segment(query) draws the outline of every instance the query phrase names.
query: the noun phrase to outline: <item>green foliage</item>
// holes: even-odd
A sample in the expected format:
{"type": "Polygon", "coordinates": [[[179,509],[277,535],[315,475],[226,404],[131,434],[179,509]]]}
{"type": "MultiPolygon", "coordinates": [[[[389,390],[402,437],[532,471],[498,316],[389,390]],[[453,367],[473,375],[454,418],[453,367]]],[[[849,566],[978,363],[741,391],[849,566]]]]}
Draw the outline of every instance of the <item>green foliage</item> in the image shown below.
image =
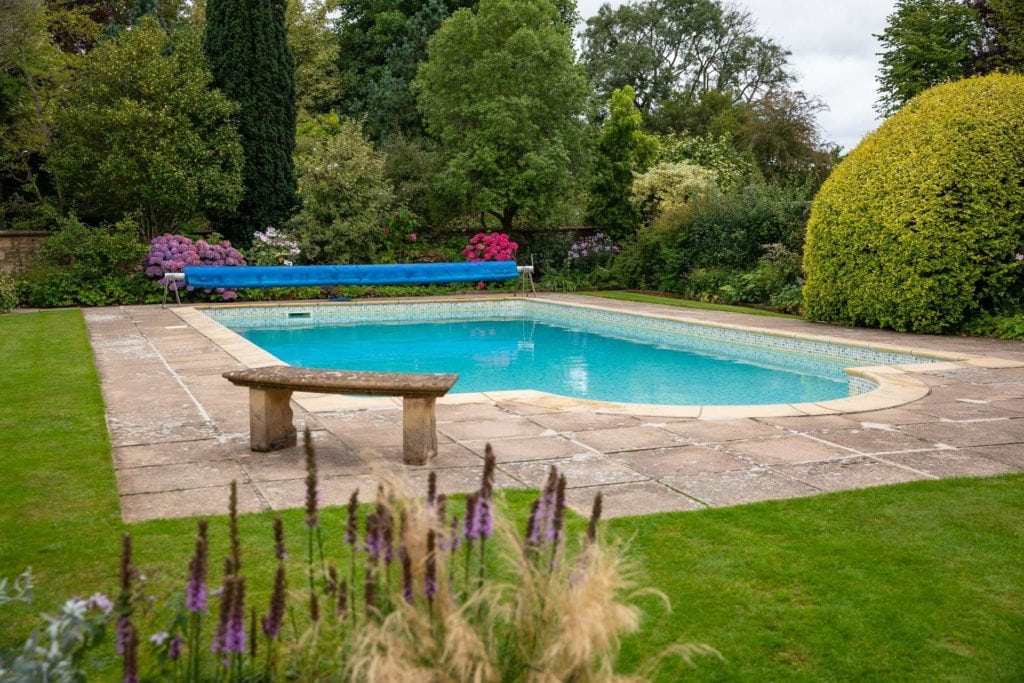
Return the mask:
{"type": "Polygon", "coordinates": [[[52,192],[58,196],[58,203],[62,203],[62,187],[59,176],[47,174],[40,162],[49,152],[53,137],[54,117],[79,58],[61,51],[49,32],[54,15],[41,3],[34,0],[7,0],[0,11],[0,189],[3,193],[4,206],[0,207],[0,228],[16,227],[39,228],[44,226],[21,223],[8,217],[26,216],[29,223],[40,216],[33,215],[40,209],[46,210],[52,192]]]}
{"type": "Polygon", "coordinates": [[[602,99],[607,100],[613,90],[632,84],[636,89],[636,105],[645,114],[653,113],[675,93],[686,93],[692,97],[706,90],[716,90],[729,95],[733,102],[747,102],[793,79],[787,68],[788,52],[770,39],[757,34],[756,25],[750,13],[715,0],[647,0],[613,7],[607,3],[591,18],[582,34],[582,60],[602,99]]]}
{"type": "Polygon", "coordinates": [[[582,138],[581,119],[588,87],[582,70],[575,65],[569,32],[560,25],[558,11],[549,0],[483,0],[477,11],[461,10],[452,15],[429,41],[428,61],[421,65],[414,85],[428,129],[440,140],[447,167],[439,181],[450,196],[461,197],[472,212],[496,217],[504,231],[510,230],[521,211],[540,216],[551,212],[571,186],[574,155],[582,138]]]}
{"type": "Polygon", "coordinates": [[[1024,76],[994,75],[941,85],[923,93],[864,140],[835,170],[814,200],[805,253],[807,314],[814,319],[932,333],[954,329],[978,310],[991,310],[1007,293],[1019,265],[1015,258],[1024,236],[1024,76]]]}
{"type": "Polygon", "coordinates": [[[632,190],[634,204],[641,210],[646,222],[654,228],[660,230],[668,228],[689,218],[697,206],[720,192],[715,171],[690,162],[662,162],[635,178],[632,190]]]}
{"type": "Polygon", "coordinates": [[[371,261],[378,246],[381,214],[391,199],[390,186],[384,181],[382,157],[363,136],[361,126],[355,122],[338,119],[337,115],[332,114],[314,119],[300,128],[296,153],[296,166],[300,175],[299,186],[302,208],[289,224],[289,229],[299,239],[305,259],[312,263],[362,263],[371,261]]]}
{"type": "Polygon", "coordinates": [[[18,305],[18,298],[14,280],[9,274],[0,274],[0,314],[9,312],[18,305]]]}
{"type": "Polygon", "coordinates": [[[732,190],[748,183],[757,175],[757,168],[750,153],[738,151],[727,135],[717,137],[705,136],[695,136],[685,133],[674,133],[660,138],[658,161],[671,163],[688,162],[716,172],[716,183],[724,191],[732,190]]]}
{"type": "Polygon", "coordinates": [[[877,108],[880,113],[887,115],[894,113],[916,95],[933,86],[970,75],[969,65],[971,45],[980,39],[981,30],[977,14],[958,0],[897,0],[895,10],[887,19],[887,25],[882,34],[876,36],[882,46],[881,59],[881,72],[878,79],[880,99],[877,108]]]}
{"type": "Polygon", "coordinates": [[[185,30],[169,36],[154,20],[148,19],[90,51],[58,117],[57,135],[49,165],[66,183],[68,192],[84,215],[112,221],[127,213],[136,212],[147,237],[173,229],[202,212],[232,209],[241,193],[241,148],[230,119],[236,108],[220,94],[209,89],[210,77],[197,36],[185,30]]]}
{"type": "Polygon", "coordinates": [[[736,143],[739,148],[748,152],[756,161],[760,174],[767,182],[784,185],[806,186],[815,191],[828,175],[838,158],[839,148],[825,143],[821,138],[815,116],[827,106],[801,92],[779,88],[746,105],[748,113],[736,134],[736,143]]]}
{"type": "Polygon", "coordinates": [[[237,122],[244,155],[242,199],[235,212],[221,214],[219,229],[233,243],[243,245],[250,243],[254,231],[284,224],[296,209],[296,185],[293,155],[295,147],[296,113],[294,74],[295,68],[294,57],[288,45],[285,24],[285,0],[250,2],[246,0],[207,0],[205,46],[213,77],[214,85],[239,106],[237,122]]]}
{"type": "Polygon", "coordinates": [[[428,42],[444,21],[457,9],[474,6],[475,2],[463,0],[429,0],[422,2],[407,0],[356,0],[344,3],[339,22],[339,66],[342,94],[341,113],[354,118],[365,118],[366,132],[371,139],[380,142],[395,133],[414,138],[423,137],[424,127],[410,84],[415,77],[419,63],[426,60],[428,42]]]}
{"type": "Polygon", "coordinates": [[[144,302],[157,296],[157,287],[140,274],[140,265],[148,247],[138,239],[139,227],[135,219],[127,218],[117,223],[94,228],[81,223],[75,216],[60,221],[60,230],[48,239],[31,268],[17,284],[19,298],[24,306],[46,308],[78,305],[93,306],[144,302]]]}
{"type": "Polygon", "coordinates": [[[634,90],[630,85],[612,92],[608,116],[603,125],[597,145],[597,151],[592,179],[588,220],[592,223],[603,227],[614,239],[620,239],[631,234],[640,225],[641,217],[631,198],[634,173],[641,173],[647,170],[653,161],[658,148],[658,139],[642,131],[642,116],[634,105],[634,90]]]}
{"type": "Polygon", "coordinates": [[[337,60],[338,47],[336,34],[331,30],[329,15],[334,2],[327,0],[288,0],[286,16],[288,44],[294,56],[295,64],[294,80],[295,84],[297,119],[302,120],[332,111],[337,105],[342,92],[337,60]]]}
{"type": "Polygon", "coordinates": [[[994,314],[986,312],[982,313],[968,321],[963,326],[962,331],[968,335],[987,336],[1013,340],[1024,341],[1024,313],[1018,312],[1002,314],[994,314]]]}

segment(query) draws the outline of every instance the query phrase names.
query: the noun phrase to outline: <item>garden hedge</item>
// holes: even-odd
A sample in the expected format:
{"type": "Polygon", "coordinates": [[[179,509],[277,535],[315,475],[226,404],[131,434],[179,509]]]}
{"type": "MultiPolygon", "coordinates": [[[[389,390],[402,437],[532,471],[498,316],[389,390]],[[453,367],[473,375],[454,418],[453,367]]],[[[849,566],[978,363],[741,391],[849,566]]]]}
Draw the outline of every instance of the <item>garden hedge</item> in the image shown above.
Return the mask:
{"type": "Polygon", "coordinates": [[[1024,76],[999,74],[942,84],[922,93],[861,142],[837,167],[813,201],[804,258],[806,315],[813,319],[934,334],[958,328],[972,313],[992,308],[1005,294],[1013,279],[1024,234],[1024,76]]]}

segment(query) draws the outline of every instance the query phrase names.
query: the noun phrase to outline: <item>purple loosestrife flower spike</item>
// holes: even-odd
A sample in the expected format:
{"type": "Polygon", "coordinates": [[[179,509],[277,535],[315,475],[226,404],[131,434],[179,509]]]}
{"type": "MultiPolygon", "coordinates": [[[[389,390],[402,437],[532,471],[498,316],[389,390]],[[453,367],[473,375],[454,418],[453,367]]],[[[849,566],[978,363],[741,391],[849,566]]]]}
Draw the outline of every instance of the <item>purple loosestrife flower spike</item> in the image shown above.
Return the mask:
{"type": "Polygon", "coordinates": [[[366,518],[365,538],[364,545],[370,559],[375,562],[379,559],[381,547],[380,534],[380,521],[376,510],[366,518]]]}
{"type": "MultiPolygon", "coordinates": [[[[230,572],[226,570],[220,596],[218,620],[211,647],[213,653],[227,652],[227,636],[233,603],[233,595],[235,587],[235,583],[230,572]]],[[[231,561],[229,557],[225,562],[226,569],[230,568],[231,561]]]]}
{"type": "Polygon", "coordinates": [[[315,592],[310,594],[310,617],[312,622],[318,622],[320,617],[319,612],[319,608],[318,597],[315,592]]]}
{"type": "Polygon", "coordinates": [[[481,496],[477,503],[477,524],[478,534],[481,539],[485,539],[490,538],[493,532],[493,520],[491,508],[491,498],[488,496],[481,496]]]}
{"type": "Polygon", "coordinates": [[[255,660],[257,652],[257,645],[258,641],[257,632],[257,612],[255,606],[252,606],[250,614],[250,621],[248,641],[249,645],[249,652],[250,660],[255,660]]]}
{"type": "Polygon", "coordinates": [[[308,425],[304,431],[304,447],[306,458],[306,491],[305,504],[306,516],[305,523],[307,527],[314,528],[318,526],[318,490],[317,465],[310,431],[308,425]]]}
{"type": "Polygon", "coordinates": [[[544,490],[542,502],[544,539],[548,542],[552,542],[554,535],[554,519],[556,512],[556,503],[558,475],[557,470],[553,464],[550,468],[548,480],[544,490]]]}
{"type": "Polygon", "coordinates": [[[594,543],[596,540],[597,530],[597,526],[601,516],[603,499],[602,493],[600,491],[595,495],[591,515],[588,522],[586,536],[588,543],[594,543]]]}
{"type": "Polygon", "coordinates": [[[339,619],[344,619],[348,610],[348,582],[344,578],[341,582],[336,604],[336,614],[339,619]]]}
{"type": "Polygon", "coordinates": [[[116,628],[116,647],[118,654],[128,656],[129,641],[134,629],[131,621],[132,607],[132,581],[135,570],[131,563],[132,555],[132,539],[130,534],[125,533],[122,538],[122,550],[119,569],[120,594],[118,600],[118,609],[119,615],[116,628]]]}
{"type": "Polygon", "coordinates": [[[465,516],[463,524],[463,535],[469,546],[478,537],[477,510],[478,493],[468,494],[466,501],[466,507],[465,516]]]}
{"type": "Polygon", "coordinates": [[[446,508],[447,504],[447,494],[442,493],[437,496],[436,503],[437,518],[441,526],[444,526],[447,512],[446,508]]]}
{"type": "Polygon", "coordinates": [[[345,539],[350,545],[355,546],[358,539],[358,488],[351,495],[347,509],[348,513],[345,539]]]}
{"type": "Polygon", "coordinates": [[[435,555],[435,531],[432,529],[428,531],[427,540],[427,550],[424,585],[424,593],[428,601],[432,603],[436,596],[437,590],[436,558],[435,555]]]}
{"type": "Polygon", "coordinates": [[[230,540],[232,565],[234,573],[238,573],[241,568],[240,556],[241,552],[240,539],[238,526],[237,509],[238,500],[237,491],[237,482],[233,479],[230,487],[229,510],[229,536],[230,540]]]}
{"type": "Polygon", "coordinates": [[[383,520],[382,540],[384,561],[388,565],[392,564],[394,557],[394,521],[393,516],[389,512],[385,510],[383,520]]]}
{"type": "Polygon", "coordinates": [[[225,651],[242,654],[246,651],[245,644],[246,637],[244,604],[245,590],[245,578],[234,575],[231,580],[234,585],[231,597],[230,615],[224,642],[225,651]]]}
{"type": "Polygon", "coordinates": [[[367,566],[365,573],[364,588],[364,600],[366,613],[367,617],[371,616],[377,612],[376,605],[376,580],[374,563],[370,562],[367,566]]]}
{"type": "Polygon", "coordinates": [[[177,661],[180,657],[183,640],[182,635],[174,635],[172,638],[168,647],[168,655],[171,661],[177,661]]]}
{"type": "Polygon", "coordinates": [[[564,475],[559,477],[558,484],[556,491],[556,498],[555,511],[552,530],[552,542],[557,545],[561,541],[565,510],[565,497],[566,481],[564,475]]]}
{"type": "Polygon", "coordinates": [[[270,639],[276,638],[280,631],[283,621],[286,603],[286,591],[285,568],[283,563],[279,563],[276,573],[268,613],[263,619],[263,634],[270,639]]]}
{"type": "Polygon", "coordinates": [[[540,539],[543,513],[541,506],[542,502],[542,498],[537,498],[532,502],[530,515],[528,519],[526,531],[526,541],[528,546],[534,547],[538,544],[540,539]]]}
{"type": "Polygon", "coordinates": [[[276,516],[273,523],[275,548],[275,558],[279,560],[284,560],[288,558],[284,538],[283,522],[280,516],[276,516]]]}
{"type": "Polygon", "coordinates": [[[411,560],[405,547],[401,546],[399,549],[399,554],[402,571],[402,592],[403,598],[407,604],[412,604],[414,599],[413,588],[413,580],[411,560]]]}
{"type": "Polygon", "coordinates": [[[459,519],[458,515],[454,515],[451,520],[450,525],[450,533],[448,546],[447,550],[451,553],[455,553],[458,549],[460,545],[460,539],[458,531],[459,525],[459,519]]]}
{"type": "Polygon", "coordinates": [[[189,562],[189,575],[186,590],[185,606],[189,612],[194,613],[205,610],[207,606],[207,589],[206,582],[207,568],[206,521],[200,520],[199,525],[200,529],[196,539],[195,551],[189,562]]]}
{"type": "Polygon", "coordinates": [[[489,442],[485,447],[485,460],[480,493],[482,498],[491,499],[493,493],[496,464],[496,458],[494,454],[492,446],[489,442]]]}
{"type": "Polygon", "coordinates": [[[138,638],[134,627],[130,625],[125,646],[123,665],[123,679],[124,683],[138,683],[138,664],[137,660],[138,648],[138,638]]]}

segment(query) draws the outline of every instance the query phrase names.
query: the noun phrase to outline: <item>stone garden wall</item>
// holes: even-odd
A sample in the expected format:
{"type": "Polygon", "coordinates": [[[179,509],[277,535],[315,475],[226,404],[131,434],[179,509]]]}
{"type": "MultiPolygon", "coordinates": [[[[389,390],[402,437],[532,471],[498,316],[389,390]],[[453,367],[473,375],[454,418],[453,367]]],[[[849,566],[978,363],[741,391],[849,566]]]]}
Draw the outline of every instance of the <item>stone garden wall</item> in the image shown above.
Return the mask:
{"type": "Polygon", "coordinates": [[[35,255],[44,244],[50,233],[43,231],[0,231],[0,273],[7,274],[17,274],[25,271],[35,255]]]}

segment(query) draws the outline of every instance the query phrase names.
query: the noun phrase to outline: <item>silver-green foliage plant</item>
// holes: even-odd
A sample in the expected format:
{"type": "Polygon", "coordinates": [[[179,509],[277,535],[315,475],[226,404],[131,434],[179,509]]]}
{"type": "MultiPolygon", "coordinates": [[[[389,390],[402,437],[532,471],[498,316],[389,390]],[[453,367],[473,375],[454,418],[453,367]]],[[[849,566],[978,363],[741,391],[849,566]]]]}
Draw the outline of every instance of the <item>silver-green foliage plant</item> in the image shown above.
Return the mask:
{"type": "Polygon", "coordinates": [[[384,177],[384,159],[364,137],[360,124],[328,114],[299,126],[295,159],[302,210],[288,224],[288,232],[298,238],[305,260],[314,263],[358,263],[371,261],[379,244],[379,225],[381,216],[392,197],[391,187],[384,177]]]}
{"type": "Polygon", "coordinates": [[[0,314],[9,312],[18,305],[18,300],[15,283],[12,277],[6,274],[0,274],[0,314]]]}
{"type": "MultiPolygon", "coordinates": [[[[0,682],[6,683],[36,681],[59,683],[76,683],[88,680],[83,665],[85,655],[103,640],[113,607],[112,603],[103,595],[95,594],[87,599],[73,598],[63,603],[56,614],[42,614],[45,626],[34,630],[19,650],[0,658],[0,682]]],[[[15,581],[12,592],[8,593],[6,578],[0,580],[0,607],[9,602],[32,602],[32,575],[29,569],[15,581]]]]}

